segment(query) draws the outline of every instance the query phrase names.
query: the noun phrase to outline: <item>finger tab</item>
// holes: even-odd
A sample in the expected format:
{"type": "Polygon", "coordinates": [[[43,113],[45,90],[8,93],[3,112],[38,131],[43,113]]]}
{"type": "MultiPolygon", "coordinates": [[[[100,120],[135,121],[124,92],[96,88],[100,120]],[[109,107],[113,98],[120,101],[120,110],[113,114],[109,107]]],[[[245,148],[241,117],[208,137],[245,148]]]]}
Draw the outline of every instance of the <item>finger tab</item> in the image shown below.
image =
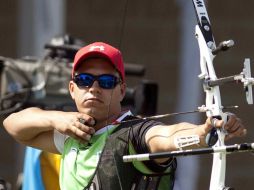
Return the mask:
{"type": "Polygon", "coordinates": [[[85,119],[81,118],[78,119],[80,123],[85,124],[86,123],[85,119]]]}
{"type": "Polygon", "coordinates": [[[96,124],[96,123],[95,119],[91,118],[90,118],[86,120],[82,118],[77,119],[80,120],[78,121],[84,125],[93,126],[97,125],[96,124]]]}

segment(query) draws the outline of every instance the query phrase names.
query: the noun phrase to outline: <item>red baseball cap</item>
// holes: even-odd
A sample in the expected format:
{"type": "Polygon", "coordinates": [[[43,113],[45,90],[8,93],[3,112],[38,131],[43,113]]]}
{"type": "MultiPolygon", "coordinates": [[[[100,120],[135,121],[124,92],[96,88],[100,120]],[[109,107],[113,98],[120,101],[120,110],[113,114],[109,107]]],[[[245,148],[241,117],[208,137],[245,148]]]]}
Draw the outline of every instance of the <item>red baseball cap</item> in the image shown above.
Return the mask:
{"type": "Polygon", "coordinates": [[[96,42],[91,44],[90,44],[80,49],[76,54],[74,60],[72,72],[72,78],[74,75],[74,73],[83,61],[89,58],[98,57],[105,58],[110,61],[120,74],[123,81],[125,81],[125,74],[124,65],[121,53],[119,50],[108,44],[101,42],[96,42]]]}

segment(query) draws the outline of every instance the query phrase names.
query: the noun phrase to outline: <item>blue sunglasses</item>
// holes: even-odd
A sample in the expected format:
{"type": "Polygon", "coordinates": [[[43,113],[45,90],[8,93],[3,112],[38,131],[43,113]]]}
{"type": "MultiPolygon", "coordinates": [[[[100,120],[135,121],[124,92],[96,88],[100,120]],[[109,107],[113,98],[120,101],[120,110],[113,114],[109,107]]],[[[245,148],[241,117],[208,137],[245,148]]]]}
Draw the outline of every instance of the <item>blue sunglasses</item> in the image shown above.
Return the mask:
{"type": "Polygon", "coordinates": [[[96,76],[91,74],[85,73],[81,73],[74,76],[73,80],[77,85],[79,87],[90,87],[93,85],[94,81],[98,81],[99,86],[104,89],[112,89],[116,87],[116,85],[120,83],[121,81],[121,79],[113,75],[109,74],[104,74],[96,76]]]}

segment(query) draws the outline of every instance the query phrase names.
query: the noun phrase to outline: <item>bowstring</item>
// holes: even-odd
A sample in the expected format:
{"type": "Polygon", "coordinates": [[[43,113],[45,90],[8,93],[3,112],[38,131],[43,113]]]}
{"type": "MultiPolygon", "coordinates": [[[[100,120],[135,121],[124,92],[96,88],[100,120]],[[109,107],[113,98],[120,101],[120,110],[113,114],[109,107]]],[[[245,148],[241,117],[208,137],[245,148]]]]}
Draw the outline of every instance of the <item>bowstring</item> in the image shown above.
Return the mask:
{"type": "MultiPolygon", "coordinates": [[[[108,107],[107,113],[106,128],[107,137],[106,142],[107,142],[110,136],[109,129],[109,121],[110,109],[112,101],[112,98],[113,92],[115,88],[114,87],[111,91],[109,104],[108,107]]],[[[118,170],[116,163],[116,161],[115,156],[113,151],[111,149],[113,157],[116,171],[118,180],[119,182],[120,188],[123,189],[121,182],[120,176],[118,170]]],[[[111,123],[111,125],[114,125],[114,123],[111,123]]]]}

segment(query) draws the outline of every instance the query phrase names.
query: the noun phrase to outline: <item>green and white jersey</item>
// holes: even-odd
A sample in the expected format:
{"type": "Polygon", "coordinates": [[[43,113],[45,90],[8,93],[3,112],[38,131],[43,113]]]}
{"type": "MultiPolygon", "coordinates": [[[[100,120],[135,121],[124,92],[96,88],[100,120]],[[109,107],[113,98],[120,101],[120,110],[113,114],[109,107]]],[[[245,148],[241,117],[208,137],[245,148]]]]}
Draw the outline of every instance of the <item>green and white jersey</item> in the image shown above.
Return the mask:
{"type": "MultiPolygon", "coordinates": [[[[55,144],[57,148],[62,155],[60,174],[60,186],[62,190],[68,190],[72,189],[79,190],[83,189],[90,181],[94,174],[98,163],[100,158],[100,154],[102,151],[106,142],[107,138],[118,125],[109,125],[97,131],[92,137],[89,143],[85,144],[81,143],[74,139],[61,134],[59,132],[55,132],[54,135],[55,144]]],[[[124,114],[116,120],[119,122],[129,115],[132,115],[130,111],[124,114]]]]}

